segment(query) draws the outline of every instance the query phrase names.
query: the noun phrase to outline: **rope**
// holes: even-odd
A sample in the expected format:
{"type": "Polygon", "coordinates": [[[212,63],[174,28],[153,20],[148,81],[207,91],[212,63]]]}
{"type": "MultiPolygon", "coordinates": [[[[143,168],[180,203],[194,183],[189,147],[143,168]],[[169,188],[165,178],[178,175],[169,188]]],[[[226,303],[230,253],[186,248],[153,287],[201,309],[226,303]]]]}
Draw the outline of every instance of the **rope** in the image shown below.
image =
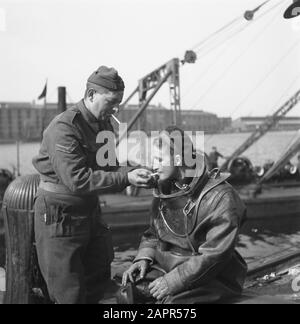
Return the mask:
{"type": "Polygon", "coordinates": [[[199,47],[202,46],[206,43],[212,38],[216,36],[230,27],[235,23],[243,18],[239,15],[238,17],[234,19],[230,22],[213,33],[203,40],[198,43],[194,46],[193,45],[192,50],[196,51],[197,47],[199,52],[199,47]]]}
{"type": "MultiPolygon", "coordinates": [[[[294,85],[296,80],[300,78],[300,73],[289,85],[284,92],[276,102],[274,105],[272,105],[273,108],[269,110],[268,109],[269,113],[268,115],[273,115],[276,110],[278,109],[278,105],[282,102],[283,99],[293,86],[294,85]]],[[[253,146],[256,150],[257,148],[257,144],[258,146],[259,142],[257,142],[253,144],[253,146]]]]}
{"type": "MultiPolygon", "coordinates": [[[[202,56],[202,57],[208,54],[216,48],[223,44],[234,37],[240,33],[250,25],[251,24],[246,24],[248,25],[244,26],[233,34],[231,35],[220,44],[218,44],[203,55],[202,56]]],[[[256,22],[258,21],[266,15],[287,1],[288,0],[284,0],[277,3],[261,15],[255,20],[252,22],[256,22]]],[[[207,144],[214,136],[214,134],[212,134],[205,140],[207,144]]],[[[233,24],[233,22],[237,21],[239,19],[236,19],[234,20],[228,24],[229,26],[233,24]]],[[[269,25],[269,24],[264,28],[266,29],[269,25]]],[[[232,115],[233,115],[233,113],[229,114],[232,115]]],[[[243,55],[242,53],[241,57],[243,55]]],[[[205,41],[207,41],[206,39],[205,41]]],[[[199,51],[198,52],[199,54],[199,51]]]]}
{"type": "Polygon", "coordinates": [[[240,101],[231,114],[231,116],[242,106],[247,102],[247,101],[253,94],[269,77],[280,65],[293,51],[300,43],[300,39],[298,39],[288,50],[279,60],[267,73],[259,82],[250,92],[245,98],[240,101]]]}
{"type": "Polygon", "coordinates": [[[186,97],[191,91],[199,82],[199,81],[203,79],[217,63],[222,57],[221,53],[223,53],[223,50],[221,50],[214,59],[212,64],[208,65],[207,69],[206,69],[199,74],[189,87],[187,87],[187,88],[181,97],[182,99],[186,97]]]}
{"type": "Polygon", "coordinates": [[[300,74],[297,76],[296,76],[286,89],[284,92],[276,102],[273,106],[272,104],[272,108],[269,110],[271,115],[274,114],[277,109],[279,104],[282,102],[284,97],[288,94],[295,84],[296,81],[300,78],[300,74]]]}
{"type": "MultiPolygon", "coordinates": [[[[256,18],[256,19],[249,22],[244,26],[243,26],[232,34],[233,35],[230,35],[221,42],[214,47],[210,49],[206,52],[200,56],[198,56],[198,59],[203,57],[207,55],[213,51],[217,48],[225,43],[239,34],[247,28],[255,23],[282,4],[288,0],[283,0],[278,3],[270,8],[265,12],[256,18]]],[[[201,51],[201,49],[197,51],[196,54],[199,54],[201,51]]]]}
{"type": "Polygon", "coordinates": [[[192,107],[192,109],[196,108],[196,107],[207,95],[227,74],[231,69],[248,51],[251,47],[257,40],[261,38],[268,28],[273,24],[275,20],[274,19],[277,14],[277,12],[276,12],[267,23],[262,30],[259,31],[250,41],[245,49],[236,57],[216,80],[212,82],[205,93],[200,96],[192,107]]]}
{"type": "MultiPolygon", "coordinates": [[[[182,97],[183,98],[185,98],[187,94],[189,94],[194,87],[198,84],[200,80],[202,80],[207,73],[214,67],[221,58],[221,57],[223,57],[218,54],[217,54],[216,58],[211,65],[209,65],[207,69],[199,75],[189,88],[186,90],[182,97]]],[[[241,32],[249,26],[249,24],[245,25],[247,26],[244,26],[233,34],[231,35],[220,44],[217,44],[214,48],[209,50],[200,57],[203,57],[211,52],[216,48],[232,39],[234,36],[241,32]]],[[[281,1],[272,7],[256,19],[255,22],[257,21],[282,4],[288,0],[283,0],[285,1],[281,1]]],[[[237,59],[239,60],[244,54],[243,52],[237,59]]],[[[236,60],[227,68],[229,69],[236,61],[236,60]]],[[[216,81],[217,84],[222,78],[222,76],[221,75],[221,79],[216,81]]],[[[198,104],[200,100],[198,99],[196,104],[194,106],[198,104]]],[[[276,13],[272,18],[276,16],[277,12],[276,13]]],[[[227,72],[224,71],[224,76],[227,72]]],[[[222,49],[220,53],[224,51],[222,49]]],[[[265,28],[269,27],[267,25],[265,28]]],[[[252,45],[250,43],[249,47],[252,45]]],[[[271,22],[269,24],[273,22],[271,20],[271,22]]],[[[255,41],[254,39],[253,42],[255,41]]]]}
{"type": "MultiPolygon", "coordinates": [[[[277,109],[279,107],[277,107],[283,100],[283,99],[289,92],[293,87],[294,86],[296,81],[300,78],[300,74],[296,76],[285,90],[283,94],[282,93],[279,99],[278,99],[274,105],[271,106],[274,107],[270,109],[269,115],[273,115],[273,114],[277,109]]],[[[211,140],[214,136],[214,134],[211,134],[206,140],[205,138],[206,143],[211,141],[211,140]]],[[[257,143],[253,144],[256,145],[257,143]]],[[[248,117],[250,115],[249,113],[248,117]]]]}
{"type": "MultiPolygon", "coordinates": [[[[245,20],[244,14],[242,15],[240,15],[216,31],[211,34],[203,40],[198,43],[194,46],[193,45],[192,50],[196,51],[199,53],[201,47],[203,47],[207,42],[220,34],[231,27],[240,20],[242,21],[246,21],[245,20]]],[[[253,10],[251,11],[254,13],[255,13],[259,10],[265,5],[272,0],[268,0],[266,1],[265,1],[259,6],[253,10]]],[[[273,8],[269,9],[272,10],[273,8]]]]}

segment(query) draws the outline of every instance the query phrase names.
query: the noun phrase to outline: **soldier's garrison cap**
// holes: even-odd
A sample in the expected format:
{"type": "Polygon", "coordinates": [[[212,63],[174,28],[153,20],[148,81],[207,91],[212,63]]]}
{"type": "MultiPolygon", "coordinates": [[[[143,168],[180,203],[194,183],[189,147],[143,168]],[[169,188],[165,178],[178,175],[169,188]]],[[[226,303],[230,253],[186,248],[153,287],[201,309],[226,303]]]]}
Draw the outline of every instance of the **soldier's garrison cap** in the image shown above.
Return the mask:
{"type": "Polygon", "coordinates": [[[98,87],[102,87],[107,89],[111,91],[123,91],[125,87],[122,79],[114,68],[109,68],[105,66],[100,66],[96,71],[92,73],[88,79],[87,83],[87,87],[90,88],[94,88],[96,91],[98,87]]]}

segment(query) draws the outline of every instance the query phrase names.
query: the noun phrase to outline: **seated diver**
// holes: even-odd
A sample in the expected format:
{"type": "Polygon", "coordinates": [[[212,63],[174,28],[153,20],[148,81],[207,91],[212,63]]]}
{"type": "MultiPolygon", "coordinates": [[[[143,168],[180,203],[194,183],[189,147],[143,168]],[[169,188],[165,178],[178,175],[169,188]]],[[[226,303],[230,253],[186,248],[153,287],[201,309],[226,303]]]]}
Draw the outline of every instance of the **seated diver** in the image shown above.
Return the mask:
{"type": "Polygon", "coordinates": [[[119,304],[135,304],[152,303],[171,304],[216,303],[231,297],[236,297],[241,295],[247,270],[247,265],[235,249],[241,225],[246,212],[245,206],[234,189],[225,181],[229,176],[208,173],[204,162],[191,168],[186,166],[179,152],[184,152],[188,149],[193,148],[190,138],[185,135],[183,131],[175,126],[171,126],[161,133],[154,145],[154,169],[158,174],[157,187],[154,191],[154,196],[150,226],[143,235],[137,255],[129,269],[123,274],[122,286],[117,294],[117,300],[119,304]],[[182,141],[176,141],[176,136],[180,137],[182,141]],[[192,177],[189,171],[194,171],[192,177]]]}

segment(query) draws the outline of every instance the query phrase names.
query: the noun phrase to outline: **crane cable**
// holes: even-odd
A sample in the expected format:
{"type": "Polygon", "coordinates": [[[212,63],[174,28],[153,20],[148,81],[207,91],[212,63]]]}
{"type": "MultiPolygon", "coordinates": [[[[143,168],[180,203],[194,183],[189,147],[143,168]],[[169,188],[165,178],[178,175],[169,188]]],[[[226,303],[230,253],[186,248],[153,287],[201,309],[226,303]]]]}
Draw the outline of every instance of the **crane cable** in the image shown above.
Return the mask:
{"type": "MultiPolygon", "coordinates": [[[[300,74],[298,74],[289,85],[284,92],[272,107],[274,107],[269,110],[270,111],[269,115],[273,115],[278,108],[278,106],[283,100],[283,99],[289,92],[292,88],[296,81],[300,78],[300,74]]],[[[257,146],[259,142],[257,142],[253,144],[253,147],[255,147],[257,146]]]]}
{"type": "Polygon", "coordinates": [[[199,51],[199,49],[202,45],[202,47],[211,39],[212,39],[220,34],[224,31],[232,26],[237,22],[240,20],[244,21],[244,19],[247,19],[248,21],[252,21],[255,12],[256,12],[269,2],[272,0],[266,0],[260,5],[258,7],[251,11],[246,11],[242,16],[240,15],[216,31],[211,34],[203,40],[198,43],[194,46],[193,45],[192,50],[200,52],[199,51]],[[249,18],[252,20],[248,20],[245,16],[247,12],[251,12],[252,14],[252,18],[249,18]]]}
{"type": "Polygon", "coordinates": [[[222,57],[221,53],[224,51],[222,49],[221,51],[217,53],[216,57],[214,58],[213,63],[209,64],[205,70],[200,73],[192,83],[190,86],[188,86],[184,93],[183,93],[181,97],[182,99],[186,97],[193,89],[199,82],[201,80],[208,74],[215,65],[219,62],[222,57]]]}
{"type": "MultiPolygon", "coordinates": [[[[288,94],[293,87],[295,83],[299,78],[300,80],[300,74],[298,74],[292,81],[282,94],[281,94],[279,99],[277,100],[275,104],[272,105],[272,107],[274,107],[269,110],[270,111],[269,115],[273,115],[278,108],[278,105],[281,104],[281,103],[286,95],[288,94]]],[[[211,140],[214,136],[214,134],[211,134],[206,140],[205,138],[206,143],[211,141],[211,140]]]]}
{"type": "Polygon", "coordinates": [[[233,25],[237,22],[243,18],[239,15],[237,18],[233,19],[233,20],[210,35],[203,40],[201,41],[191,48],[191,49],[195,51],[199,51],[199,47],[203,47],[203,45],[209,41],[211,39],[224,31],[233,25]]]}
{"type": "Polygon", "coordinates": [[[217,48],[225,44],[230,40],[243,31],[253,23],[247,23],[247,24],[242,26],[237,30],[236,30],[231,34],[227,36],[228,37],[224,39],[219,42],[220,43],[212,44],[215,46],[210,48],[209,47],[202,53],[201,52],[202,50],[196,51],[197,57],[197,59],[203,58],[212,52],[217,48]],[[201,55],[199,55],[200,53],[201,53],[201,55]]]}
{"type": "MultiPolygon", "coordinates": [[[[196,84],[198,84],[201,79],[213,68],[220,59],[223,56],[218,55],[217,56],[213,63],[210,65],[208,67],[204,72],[201,72],[201,73],[192,84],[186,91],[183,96],[184,98],[189,92],[190,94],[190,88],[194,88],[196,84]]],[[[231,39],[236,35],[241,32],[249,26],[249,24],[246,24],[248,25],[244,26],[228,38],[224,40],[221,44],[217,44],[213,49],[211,49],[202,55],[200,58],[205,56],[211,52],[218,47],[225,43],[231,39]]],[[[272,7],[267,11],[257,18],[254,22],[258,21],[261,18],[276,8],[284,2],[287,0],[283,0],[285,1],[281,1],[272,7]]]]}
{"type": "Polygon", "coordinates": [[[196,107],[207,95],[226,75],[237,62],[247,53],[249,49],[258,39],[262,37],[264,32],[270,27],[273,22],[274,24],[274,19],[277,14],[277,12],[276,12],[267,23],[262,30],[259,31],[251,40],[248,44],[246,48],[231,62],[218,78],[214,81],[212,83],[205,92],[195,103],[192,107],[192,109],[196,108],[196,107]]]}
{"type": "Polygon", "coordinates": [[[298,74],[292,81],[289,85],[284,92],[276,102],[269,111],[270,111],[270,115],[273,115],[277,109],[278,108],[277,106],[282,102],[284,98],[290,91],[296,83],[296,81],[300,78],[300,74],[298,74]]]}
{"type": "MultiPolygon", "coordinates": [[[[275,9],[282,4],[288,0],[284,0],[277,3],[272,7],[270,8],[265,12],[259,16],[254,20],[250,21],[250,23],[248,23],[240,28],[232,34],[230,35],[226,38],[220,43],[215,45],[215,47],[209,49],[200,56],[198,56],[198,59],[203,57],[207,55],[213,51],[217,48],[236,36],[242,32],[254,23],[258,21],[266,15],[275,9]]],[[[202,51],[200,50],[195,52],[198,54],[202,51]]]]}
{"type": "Polygon", "coordinates": [[[288,50],[279,60],[267,73],[250,92],[245,98],[240,101],[231,114],[231,116],[242,106],[243,106],[256,90],[266,81],[269,77],[280,65],[294,50],[300,43],[300,37],[288,50]]]}
{"type": "MultiPolygon", "coordinates": [[[[260,19],[278,7],[285,2],[287,1],[285,0],[284,0],[277,3],[257,18],[254,22],[258,21],[260,19]]],[[[248,24],[245,26],[244,26],[229,38],[224,40],[221,44],[217,44],[214,48],[207,52],[204,56],[208,54],[216,48],[223,44],[233,37],[241,32],[247,27],[250,25],[248,24]]],[[[212,134],[204,141],[209,142],[214,136],[214,134],[212,134]]],[[[232,23],[236,21],[240,18],[238,18],[227,24],[229,25],[234,24],[232,23]]],[[[198,77],[197,79],[197,84],[199,80],[199,78],[198,77]]],[[[195,84],[191,85],[194,86],[196,83],[196,81],[195,84]]],[[[229,114],[232,115],[233,115],[233,113],[229,114]]],[[[267,2],[263,3],[266,4],[266,3],[267,2]]],[[[202,79],[201,77],[200,79],[202,79]]],[[[199,54],[199,51],[198,52],[199,54]]]]}

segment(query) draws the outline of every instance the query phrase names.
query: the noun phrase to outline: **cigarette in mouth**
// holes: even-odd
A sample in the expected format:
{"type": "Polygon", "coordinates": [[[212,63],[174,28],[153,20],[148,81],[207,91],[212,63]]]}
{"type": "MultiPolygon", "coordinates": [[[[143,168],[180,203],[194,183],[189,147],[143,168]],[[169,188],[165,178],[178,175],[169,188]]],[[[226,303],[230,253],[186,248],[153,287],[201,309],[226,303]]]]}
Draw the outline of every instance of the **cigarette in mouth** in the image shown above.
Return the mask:
{"type": "Polygon", "coordinates": [[[159,175],[159,173],[158,172],[150,174],[151,177],[154,177],[159,175]]]}
{"type": "Polygon", "coordinates": [[[121,123],[118,119],[116,119],[118,118],[113,115],[110,116],[118,123],[119,126],[121,123]]]}

